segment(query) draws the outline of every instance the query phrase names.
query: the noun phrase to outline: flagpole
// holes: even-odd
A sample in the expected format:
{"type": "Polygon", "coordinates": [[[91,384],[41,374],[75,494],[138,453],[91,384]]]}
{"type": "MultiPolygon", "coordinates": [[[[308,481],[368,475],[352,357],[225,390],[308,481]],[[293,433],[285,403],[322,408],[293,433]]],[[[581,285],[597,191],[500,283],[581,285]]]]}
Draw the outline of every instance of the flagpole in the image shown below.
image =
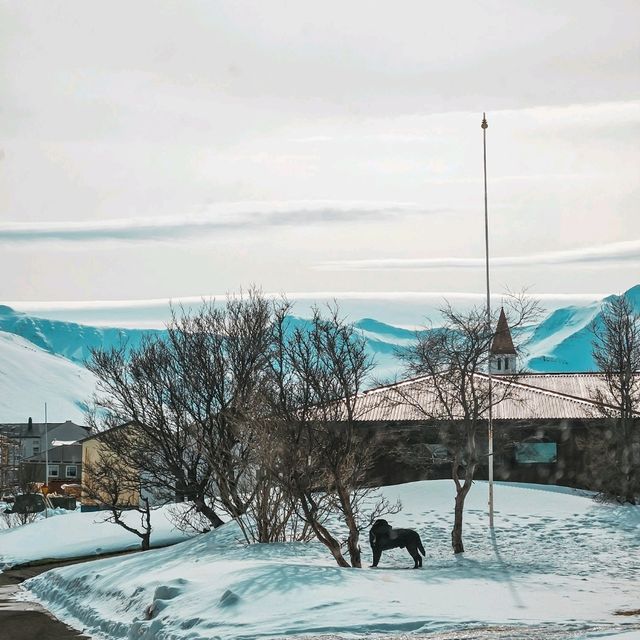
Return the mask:
{"type": "MultiPolygon", "coordinates": [[[[489,127],[486,119],[486,113],[483,113],[483,118],[481,126],[483,130],[483,156],[484,178],[484,202],[485,224],[485,255],[486,277],[486,294],[487,322],[490,337],[492,331],[491,320],[490,287],[489,256],[489,249],[487,179],[486,130],[489,127]]],[[[488,366],[488,383],[489,387],[488,420],[488,475],[489,495],[488,499],[489,513],[489,526],[492,531],[494,527],[494,493],[493,489],[494,473],[494,440],[492,410],[492,381],[490,355],[489,353],[488,366]]]]}
{"type": "Polygon", "coordinates": [[[49,476],[48,461],[48,423],[47,408],[47,404],[45,401],[44,405],[45,425],[45,485],[47,493],[45,495],[45,518],[48,518],[48,511],[46,502],[48,493],[48,480],[49,476]]]}

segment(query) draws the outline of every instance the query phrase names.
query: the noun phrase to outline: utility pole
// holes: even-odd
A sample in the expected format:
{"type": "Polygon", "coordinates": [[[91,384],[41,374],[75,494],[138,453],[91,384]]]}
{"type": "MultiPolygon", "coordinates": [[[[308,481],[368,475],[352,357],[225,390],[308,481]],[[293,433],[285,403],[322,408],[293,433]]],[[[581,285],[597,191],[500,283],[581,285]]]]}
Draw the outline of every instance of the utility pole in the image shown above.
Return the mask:
{"type": "MultiPolygon", "coordinates": [[[[488,200],[487,193],[487,166],[486,143],[486,132],[488,125],[486,118],[486,113],[483,113],[483,118],[481,126],[483,130],[483,150],[484,184],[485,244],[486,290],[487,323],[488,335],[492,335],[491,316],[490,291],[489,252],[488,200]]],[[[492,383],[491,358],[489,352],[488,363],[488,391],[489,395],[488,418],[488,474],[489,496],[488,500],[489,512],[489,526],[492,531],[494,527],[494,496],[493,487],[494,465],[494,453],[493,442],[494,438],[492,412],[492,383]]],[[[489,341],[489,351],[490,349],[491,341],[489,341]]]]}

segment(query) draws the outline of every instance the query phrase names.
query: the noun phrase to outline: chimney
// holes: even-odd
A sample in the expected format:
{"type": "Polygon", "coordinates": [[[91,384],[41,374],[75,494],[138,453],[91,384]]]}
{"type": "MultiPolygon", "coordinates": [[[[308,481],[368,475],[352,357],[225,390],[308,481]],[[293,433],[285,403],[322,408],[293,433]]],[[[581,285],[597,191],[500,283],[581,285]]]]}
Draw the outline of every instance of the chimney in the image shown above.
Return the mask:
{"type": "Polygon", "coordinates": [[[33,424],[32,417],[29,417],[28,420],[28,430],[30,433],[33,429],[33,424]]]}

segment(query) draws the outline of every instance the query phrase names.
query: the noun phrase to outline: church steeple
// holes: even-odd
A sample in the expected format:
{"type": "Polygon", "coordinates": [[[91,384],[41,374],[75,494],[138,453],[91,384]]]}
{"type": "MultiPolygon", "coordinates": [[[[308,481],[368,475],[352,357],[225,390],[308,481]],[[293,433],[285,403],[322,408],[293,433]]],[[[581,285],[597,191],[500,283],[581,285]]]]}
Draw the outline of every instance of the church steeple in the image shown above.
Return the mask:
{"type": "Polygon", "coordinates": [[[492,374],[510,374],[516,372],[516,358],[517,356],[504,310],[502,307],[500,314],[495,334],[490,349],[489,367],[492,374]]]}

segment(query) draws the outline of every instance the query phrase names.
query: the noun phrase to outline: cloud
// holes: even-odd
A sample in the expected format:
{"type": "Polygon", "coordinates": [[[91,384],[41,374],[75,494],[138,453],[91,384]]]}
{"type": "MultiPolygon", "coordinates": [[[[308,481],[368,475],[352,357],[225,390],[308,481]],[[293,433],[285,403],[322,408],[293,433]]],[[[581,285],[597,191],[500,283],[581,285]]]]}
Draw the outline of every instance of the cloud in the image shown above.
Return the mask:
{"type": "MultiPolygon", "coordinates": [[[[622,242],[606,244],[600,246],[558,251],[536,253],[520,256],[512,256],[494,257],[490,259],[490,267],[519,267],[582,264],[592,264],[611,265],[629,262],[640,262],[640,239],[622,242]]],[[[444,257],[442,258],[392,258],[331,261],[319,264],[314,268],[325,271],[383,271],[406,270],[457,269],[485,267],[485,258],[444,257]]]]}
{"type": "Polygon", "coordinates": [[[415,214],[429,214],[439,212],[414,203],[398,202],[366,202],[303,201],[278,203],[241,203],[217,204],[209,207],[206,213],[195,215],[152,217],[90,221],[30,222],[12,222],[0,223],[0,243],[14,244],[38,241],[72,242],[138,242],[169,241],[198,237],[204,234],[222,231],[227,232],[257,228],[284,226],[304,226],[386,219],[415,214]]]}

